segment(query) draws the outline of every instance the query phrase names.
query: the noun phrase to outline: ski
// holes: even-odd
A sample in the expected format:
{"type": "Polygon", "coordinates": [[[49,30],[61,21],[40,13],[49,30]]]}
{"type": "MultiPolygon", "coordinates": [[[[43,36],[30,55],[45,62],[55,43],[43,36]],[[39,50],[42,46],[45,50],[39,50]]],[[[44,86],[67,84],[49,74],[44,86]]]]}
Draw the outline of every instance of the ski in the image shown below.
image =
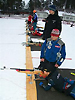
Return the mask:
{"type": "Polygon", "coordinates": [[[39,42],[22,42],[23,47],[24,45],[29,46],[33,45],[38,46],[42,46],[43,43],[39,42]]]}

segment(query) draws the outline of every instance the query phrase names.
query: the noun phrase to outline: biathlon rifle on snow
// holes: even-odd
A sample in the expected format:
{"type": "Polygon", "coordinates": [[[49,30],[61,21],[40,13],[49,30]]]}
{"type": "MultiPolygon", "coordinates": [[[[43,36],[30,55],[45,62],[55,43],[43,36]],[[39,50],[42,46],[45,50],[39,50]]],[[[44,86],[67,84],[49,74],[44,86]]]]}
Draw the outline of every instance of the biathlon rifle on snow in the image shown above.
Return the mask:
{"type": "Polygon", "coordinates": [[[40,70],[37,68],[30,69],[26,69],[16,68],[8,68],[5,66],[2,67],[4,68],[0,68],[0,70],[6,70],[4,69],[8,70],[7,69],[19,71],[31,71],[40,70]]]}
{"type": "Polygon", "coordinates": [[[42,71],[37,68],[30,69],[26,69],[14,68],[6,68],[5,65],[2,69],[1,67],[0,70],[4,70],[6,69],[10,70],[8,69],[12,70],[16,70],[18,72],[28,74],[40,75],[40,77],[46,77],[46,76],[42,71]]]}

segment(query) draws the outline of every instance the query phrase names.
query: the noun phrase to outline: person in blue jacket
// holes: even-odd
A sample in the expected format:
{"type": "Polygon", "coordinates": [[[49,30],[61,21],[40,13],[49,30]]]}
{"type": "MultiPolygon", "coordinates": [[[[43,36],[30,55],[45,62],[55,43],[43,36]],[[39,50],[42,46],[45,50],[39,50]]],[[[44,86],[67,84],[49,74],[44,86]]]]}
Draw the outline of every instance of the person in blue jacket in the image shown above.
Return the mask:
{"type": "Polygon", "coordinates": [[[53,29],[51,33],[51,38],[46,39],[42,46],[41,51],[40,62],[39,69],[43,70],[43,68],[44,70],[46,66],[48,66],[47,70],[50,71],[50,67],[52,67],[52,71],[54,71],[62,64],[65,59],[66,53],[65,48],[65,44],[59,37],[60,33],[58,29],[53,29]]]}
{"type": "Polygon", "coordinates": [[[34,33],[37,26],[38,17],[37,16],[36,10],[33,10],[33,18],[32,16],[33,23],[33,25],[34,33]]]}
{"type": "Polygon", "coordinates": [[[67,78],[63,78],[60,73],[56,70],[63,62],[65,59],[66,53],[65,48],[65,44],[59,37],[60,32],[59,31],[58,29],[53,29],[51,33],[51,38],[49,38],[46,40],[45,41],[43,45],[42,46],[41,50],[41,54],[40,58],[41,56],[41,61],[39,66],[39,70],[40,68],[43,72],[45,76],[46,74],[46,78],[45,78],[48,83],[47,85],[44,85],[43,82],[40,82],[39,85],[45,89],[43,90],[48,90],[52,88],[50,87],[53,87],[57,90],[66,94],[66,95],[70,95],[71,96],[75,99],[75,81],[67,78]]]}

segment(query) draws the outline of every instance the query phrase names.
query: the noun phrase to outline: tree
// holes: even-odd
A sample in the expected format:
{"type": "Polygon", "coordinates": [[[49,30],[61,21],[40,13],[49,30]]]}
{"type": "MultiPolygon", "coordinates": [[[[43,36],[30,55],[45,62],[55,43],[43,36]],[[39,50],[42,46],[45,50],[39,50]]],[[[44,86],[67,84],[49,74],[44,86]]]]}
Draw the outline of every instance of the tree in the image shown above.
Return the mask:
{"type": "Polygon", "coordinates": [[[31,13],[33,13],[34,7],[34,2],[31,0],[29,2],[29,9],[31,13]]]}

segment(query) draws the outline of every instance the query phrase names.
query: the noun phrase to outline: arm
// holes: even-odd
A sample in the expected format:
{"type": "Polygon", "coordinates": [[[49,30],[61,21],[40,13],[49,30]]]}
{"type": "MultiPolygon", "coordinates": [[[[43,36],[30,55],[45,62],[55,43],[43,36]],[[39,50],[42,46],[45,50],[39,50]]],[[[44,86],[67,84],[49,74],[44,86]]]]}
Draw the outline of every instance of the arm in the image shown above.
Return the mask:
{"type": "Polygon", "coordinates": [[[57,29],[59,29],[59,30],[61,34],[62,28],[62,23],[60,17],[59,18],[56,25],[57,29]]]}
{"type": "Polygon", "coordinates": [[[40,59],[41,57],[41,59],[44,58],[46,46],[46,39],[42,46],[41,51],[40,59]]]}
{"type": "Polygon", "coordinates": [[[57,55],[61,57],[58,57],[57,63],[56,64],[60,66],[63,62],[65,58],[66,55],[65,46],[64,44],[61,49],[60,54],[57,55]]]}
{"type": "Polygon", "coordinates": [[[37,15],[36,14],[32,16],[34,17],[32,18],[34,22],[37,18],[37,15]]]}
{"type": "Polygon", "coordinates": [[[52,79],[51,78],[49,82],[46,87],[43,83],[44,82],[40,82],[39,85],[45,89],[43,90],[49,91],[47,90],[51,89],[52,86],[54,86],[54,83],[52,79]]]}
{"type": "Polygon", "coordinates": [[[44,22],[48,22],[47,21],[49,17],[48,15],[48,17],[43,19],[42,21],[44,22]]]}

